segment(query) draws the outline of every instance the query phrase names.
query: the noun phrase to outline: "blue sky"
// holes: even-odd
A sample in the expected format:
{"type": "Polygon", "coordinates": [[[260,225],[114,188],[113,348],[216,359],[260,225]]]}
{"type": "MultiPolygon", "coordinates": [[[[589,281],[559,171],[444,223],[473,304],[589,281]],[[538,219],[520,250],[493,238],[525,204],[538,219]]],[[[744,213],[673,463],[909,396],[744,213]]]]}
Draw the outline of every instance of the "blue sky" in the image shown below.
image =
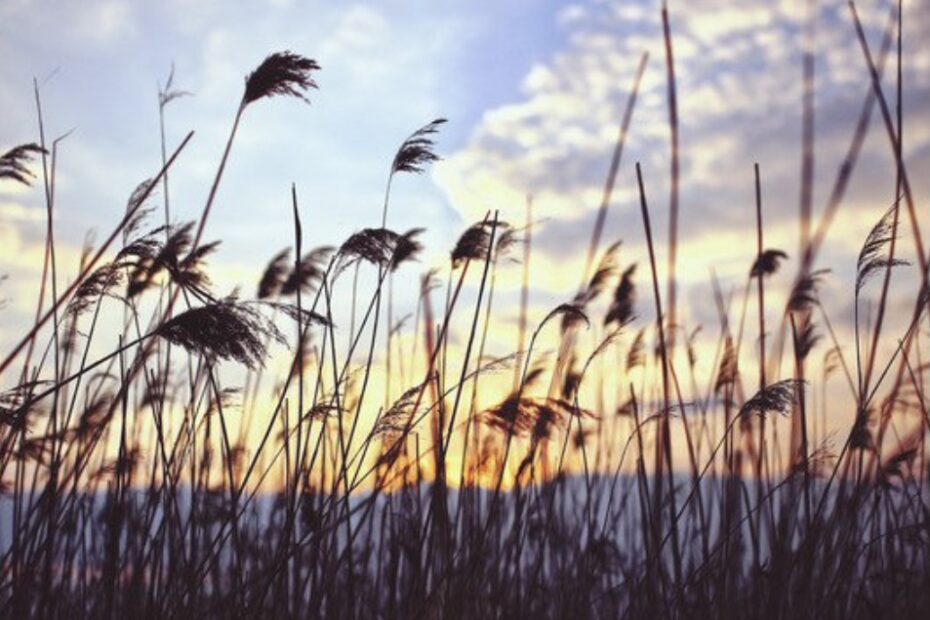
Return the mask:
{"type": "MultiPolygon", "coordinates": [[[[37,130],[31,90],[32,76],[40,79],[49,137],[76,130],[61,146],[58,192],[58,241],[79,247],[88,228],[106,231],[136,183],[154,172],[158,162],[157,85],[165,80],[173,62],[176,68],[175,85],[195,95],[175,102],[168,110],[169,143],[178,141],[189,128],[198,132],[171,179],[178,218],[194,218],[200,210],[242,89],[242,77],[271,52],[287,49],[315,58],[322,66],[312,107],[293,101],[267,101],[248,110],[208,233],[225,240],[216,261],[256,269],[290,237],[288,186],[297,182],[311,229],[309,243],[335,243],[363,225],[377,225],[384,183],[393,152],[408,133],[437,116],[449,117],[438,146],[445,153],[461,149],[486,110],[518,97],[520,81],[533,63],[548,56],[565,39],[553,3],[529,2],[507,7],[491,1],[438,12],[430,2],[364,4],[179,2],[148,4],[96,0],[84,3],[5,3],[0,10],[0,42],[5,60],[0,71],[3,115],[0,144],[33,141],[37,130]]],[[[398,180],[391,224],[399,229],[428,223],[437,245],[445,245],[465,225],[448,197],[428,178],[398,180]]],[[[16,195],[5,219],[20,218],[13,233],[31,244],[41,233],[39,192],[16,195]]]]}
{"type": "MultiPolygon", "coordinates": [[[[500,209],[506,219],[522,220],[524,193],[533,192],[541,225],[534,250],[534,300],[539,312],[572,295],[632,75],[643,50],[651,55],[603,242],[624,238],[623,263],[645,260],[632,162],[642,160],[660,248],[664,248],[667,203],[668,129],[658,2],[648,0],[610,2],[340,2],[176,0],[154,3],[107,0],[76,2],[5,0],[0,7],[0,148],[37,139],[31,78],[40,80],[49,138],[75,130],[61,145],[56,228],[62,256],[76,257],[88,229],[109,230],[136,184],[158,170],[157,88],[174,62],[176,86],[195,94],[172,103],[168,111],[169,144],[192,128],[198,133],[172,173],[172,201],[177,219],[194,219],[200,212],[242,89],[242,78],[270,52],[288,49],[317,59],[322,67],[311,107],[294,100],[267,100],[247,110],[205,238],[224,240],[211,265],[218,288],[252,288],[267,259],[290,242],[289,184],[297,182],[308,245],[336,244],[358,228],[378,225],[384,184],[393,152],[408,133],[439,115],[450,119],[437,142],[445,160],[423,177],[404,177],[395,184],[389,226],[401,230],[420,225],[429,229],[422,269],[442,262],[458,234],[488,209],[500,209]]],[[[762,164],[768,243],[796,255],[803,2],[700,1],[671,3],[682,125],[681,264],[679,268],[688,321],[715,323],[707,286],[711,266],[729,287],[740,286],[754,257],[751,162],[762,164]]],[[[821,1],[817,15],[817,154],[815,214],[822,208],[869,83],[845,1],[821,1]]],[[[893,158],[876,115],[854,183],[825,247],[823,264],[835,270],[827,284],[840,324],[849,315],[855,254],[872,224],[893,200],[893,158]]],[[[0,272],[11,276],[0,288],[7,327],[28,318],[40,266],[43,209],[40,192],[0,187],[0,272]]],[[[930,10],[925,3],[905,2],[905,152],[925,231],[929,182],[917,172],[930,166],[930,10]]],[[[859,3],[873,49],[877,46],[889,4],[873,0],[859,3]]],[[[501,320],[512,319],[520,268],[501,273],[501,320]]],[[[790,278],[791,264],[773,286],[773,301],[790,278]]],[[[901,277],[902,290],[910,290],[912,279],[901,277]]],[[[416,279],[400,282],[401,295],[416,279]]]]}

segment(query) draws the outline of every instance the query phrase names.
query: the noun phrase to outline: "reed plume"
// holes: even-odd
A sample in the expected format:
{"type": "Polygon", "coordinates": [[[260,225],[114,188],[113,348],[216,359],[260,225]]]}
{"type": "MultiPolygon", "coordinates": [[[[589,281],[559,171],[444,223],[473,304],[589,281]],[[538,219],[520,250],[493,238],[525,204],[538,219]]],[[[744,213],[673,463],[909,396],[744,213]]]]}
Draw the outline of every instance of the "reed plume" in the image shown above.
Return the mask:
{"type": "Polygon", "coordinates": [[[855,288],[857,296],[870,278],[883,270],[902,265],[908,265],[907,261],[886,254],[886,249],[892,242],[896,235],[896,229],[893,220],[896,216],[897,204],[885,213],[873,227],[860,251],[857,261],[857,274],[855,288]]]}
{"type": "Polygon", "coordinates": [[[5,179],[11,180],[24,185],[29,186],[36,175],[28,167],[29,163],[33,160],[36,155],[47,154],[47,151],[40,146],[34,143],[30,143],[17,146],[9,150],[0,157],[0,180],[5,179]]]}
{"type": "Polygon", "coordinates": [[[496,222],[485,220],[474,224],[467,228],[457,241],[451,253],[451,261],[454,269],[469,261],[481,259],[487,255],[492,236],[492,231],[496,228],[506,231],[510,228],[508,223],[502,221],[496,222]]]}
{"type": "MultiPolygon", "coordinates": [[[[335,250],[329,246],[322,246],[306,252],[279,285],[278,293],[282,296],[294,296],[298,290],[304,293],[312,293],[325,277],[326,267],[330,257],[335,250]]],[[[269,270],[273,266],[269,265],[269,270]]]]}
{"type": "Polygon", "coordinates": [[[633,279],[637,265],[634,262],[623,271],[620,281],[615,289],[613,297],[609,308],[604,320],[604,325],[608,326],[612,324],[624,325],[632,321],[635,316],[635,284],[633,279]]]}
{"type": "Polygon", "coordinates": [[[281,291],[282,287],[289,276],[290,260],[290,248],[286,248],[273,257],[266,267],[259,281],[256,298],[262,300],[277,296],[281,291]]]}
{"type": "Polygon", "coordinates": [[[404,140],[394,156],[386,185],[382,213],[381,228],[387,228],[387,214],[392,184],[395,174],[402,172],[420,174],[424,171],[426,166],[441,159],[434,151],[435,144],[434,137],[441,125],[447,122],[445,118],[437,118],[414,132],[404,140]]]}
{"type": "Polygon", "coordinates": [[[792,378],[782,380],[769,384],[755,394],[740,407],[739,414],[741,418],[747,417],[753,413],[762,414],[773,412],[786,416],[790,413],[791,406],[795,401],[797,391],[803,389],[804,382],[792,378]]]}
{"type": "Polygon", "coordinates": [[[440,126],[448,121],[443,118],[437,118],[414,132],[403,142],[395,155],[391,168],[392,175],[401,172],[419,174],[423,173],[426,166],[440,159],[434,152],[435,144],[433,136],[438,133],[440,126]]]}
{"type": "Polygon", "coordinates": [[[266,354],[266,339],[270,337],[283,344],[283,337],[274,325],[263,318],[257,311],[233,297],[226,297],[210,304],[188,310],[179,314],[159,327],[155,334],[174,344],[182,347],[191,353],[209,357],[235,361],[249,368],[254,368],[263,365],[266,354]]]}
{"type": "Polygon", "coordinates": [[[789,256],[784,251],[777,249],[766,249],[755,260],[750,270],[750,276],[754,278],[762,276],[767,276],[775,274],[778,270],[782,261],[786,260],[789,256]]]}
{"type": "Polygon", "coordinates": [[[242,105],[245,106],[265,97],[284,96],[296,97],[308,103],[307,91],[318,88],[311,74],[321,68],[316,61],[288,51],[271,54],[252,72],[245,79],[245,89],[242,99],[242,105]]]}

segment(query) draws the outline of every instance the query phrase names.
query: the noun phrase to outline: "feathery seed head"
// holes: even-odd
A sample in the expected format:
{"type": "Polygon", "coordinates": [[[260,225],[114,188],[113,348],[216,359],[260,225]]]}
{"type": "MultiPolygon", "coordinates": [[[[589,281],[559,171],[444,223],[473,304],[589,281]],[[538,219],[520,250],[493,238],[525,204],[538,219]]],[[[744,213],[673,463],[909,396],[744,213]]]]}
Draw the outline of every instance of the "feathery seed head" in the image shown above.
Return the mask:
{"type": "Polygon", "coordinates": [[[245,81],[246,85],[242,100],[243,107],[263,97],[282,96],[291,96],[299,98],[309,103],[306,93],[311,89],[316,89],[317,85],[311,76],[312,72],[321,69],[316,61],[288,51],[270,54],[259,67],[247,76],[245,81]]]}

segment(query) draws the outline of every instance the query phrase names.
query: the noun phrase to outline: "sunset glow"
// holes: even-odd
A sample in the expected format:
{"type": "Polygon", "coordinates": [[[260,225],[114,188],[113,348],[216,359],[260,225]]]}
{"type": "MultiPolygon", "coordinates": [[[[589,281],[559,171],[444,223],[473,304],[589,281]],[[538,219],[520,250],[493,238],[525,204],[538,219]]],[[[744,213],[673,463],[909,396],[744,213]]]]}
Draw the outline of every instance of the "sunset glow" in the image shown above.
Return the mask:
{"type": "Polygon", "coordinates": [[[0,566],[0,617],[60,617],[69,607],[95,617],[754,617],[910,617],[928,611],[927,501],[930,175],[930,5],[916,1],[752,1],[406,2],[354,3],[88,0],[80,3],[10,0],[0,4],[0,566]]]}

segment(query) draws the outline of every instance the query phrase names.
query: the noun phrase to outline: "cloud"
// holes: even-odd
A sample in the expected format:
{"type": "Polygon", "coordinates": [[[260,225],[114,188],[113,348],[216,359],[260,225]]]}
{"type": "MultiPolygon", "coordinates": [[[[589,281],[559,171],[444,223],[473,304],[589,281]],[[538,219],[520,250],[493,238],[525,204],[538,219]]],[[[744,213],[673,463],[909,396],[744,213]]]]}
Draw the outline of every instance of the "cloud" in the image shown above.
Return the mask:
{"type": "MultiPolygon", "coordinates": [[[[660,167],[667,164],[668,124],[665,91],[664,55],[656,8],[654,12],[621,10],[615,13],[595,4],[586,8],[572,6],[561,14],[572,29],[571,46],[533,69],[524,77],[521,100],[487,111],[464,149],[452,155],[440,169],[440,178],[458,208],[473,215],[482,209],[474,203],[489,192],[489,201],[512,199],[529,191],[545,199],[549,216],[575,217],[596,207],[595,195],[612,148],[619,114],[640,54],[648,50],[652,57],[634,116],[625,165],[635,157],[660,167]]],[[[779,162],[797,159],[801,90],[799,17],[782,7],[758,3],[749,6],[716,0],[673,7],[672,20],[685,174],[682,185],[732,187],[735,178],[720,171],[759,157],[770,160],[778,175],[766,174],[770,179],[796,183],[797,165],[782,171],[779,162]]],[[[827,10],[816,30],[823,47],[818,54],[818,108],[825,146],[835,151],[834,133],[846,136],[869,80],[850,24],[827,10]],[[841,71],[831,59],[844,54],[844,66],[858,69],[841,71]]],[[[907,82],[915,89],[924,88],[926,79],[909,69],[907,82]]],[[[910,55],[924,63],[929,55],[925,45],[910,55]]]]}
{"type": "MultiPolygon", "coordinates": [[[[0,198],[0,323],[4,324],[0,332],[0,350],[7,351],[20,333],[16,328],[26,325],[30,325],[35,313],[35,305],[39,295],[45,251],[45,210],[32,208],[22,203],[0,198]]],[[[58,282],[60,286],[75,276],[75,266],[79,264],[81,248],[66,241],[60,243],[56,242],[56,256],[58,267],[58,282]]]]}
{"type": "MultiPolygon", "coordinates": [[[[623,238],[622,261],[639,263],[641,283],[648,275],[633,162],[642,161],[662,275],[665,270],[669,160],[664,53],[658,2],[578,2],[559,8],[540,2],[517,14],[527,27],[515,44],[512,33],[489,35],[505,4],[489,2],[468,11],[436,11],[427,3],[237,5],[211,0],[174,0],[161,6],[94,0],[80,4],[87,31],[71,28],[77,10],[60,6],[40,12],[14,0],[0,6],[4,36],[14,23],[18,38],[0,38],[0,105],[6,116],[0,139],[6,144],[28,141],[36,131],[30,81],[67,62],[42,92],[51,134],[78,127],[62,149],[58,181],[60,240],[77,250],[88,226],[108,230],[135,184],[158,169],[156,86],[176,60],[178,86],[196,93],[172,105],[168,113],[169,147],[193,127],[198,132],[171,175],[172,214],[181,221],[199,216],[247,74],[270,50],[289,49],[315,57],[323,65],[312,106],[276,99],[250,109],[242,123],[205,237],[225,240],[210,264],[220,291],[241,282],[248,291],[265,260],[291,240],[287,188],[296,180],[311,244],[337,243],[359,227],[377,224],[388,165],[398,144],[410,131],[438,115],[451,118],[440,137],[440,150],[449,153],[430,176],[397,178],[392,196],[391,227],[429,226],[422,266],[448,263],[448,250],[464,226],[496,208],[507,221],[523,222],[525,194],[532,192],[539,224],[534,234],[533,301],[542,305],[568,300],[574,294],[627,94],[641,53],[651,54],[602,242],[623,238]],[[527,59],[516,70],[511,52],[527,59]],[[510,79],[513,72],[523,77],[515,90],[510,79]]],[[[796,257],[803,6],[791,0],[778,3],[702,0],[671,5],[681,121],[682,181],[679,262],[683,302],[694,302],[693,320],[714,320],[715,306],[706,297],[711,266],[727,287],[741,286],[755,250],[746,232],[754,224],[752,162],[762,165],[767,246],[781,247],[796,257]]],[[[817,32],[817,184],[814,206],[820,212],[870,84],[844,2],[821,3],[817,32]]],[[[824,253],[839,292],[849,281],[859,243],[893,196],[893,163],[881,123],[875,115],[863,157],[824,253]]],[[[908,2],[905,35],[905,149],[912,171],[930,166],[930,126],[925,122],[930,98],[930,7],[908,2]]],[[[40,192],[4,195],[4,237],[10,248],[26,249],[27,219],[42,213],[40,192]]],[[[523,272],[518,264],[500,271],[501,313],[512,315],[523,272]]],[[[887,15],[879,2],[860,7],[874,51],[887,15]]],[[[398,278],[397,299],[416,300],[416,277],[398,278]]],[[[921,206],[930,183],[912,172],[912,182],[921,206]]],[[[36,233],[29,250],[8,259],[33,261],[42,236],[36,233]]],[[[773,283],[772,300],[783,298],[786,277],[773,283]]],[[[893,106],[893,83],[886,77],[886,91],[893,106]]]]}
{"type": "Polygon", "coordinates": [[[63,40],[84,46],[105,47],[120,41],[137,33],[136,12],[131,0],[90,0],[74,3],[61,3],[53,7],[45,6],[53,3],[24,0],[13,0],[0,7],[0,16],[9,24],[16,24],[16,33],[21,35],[33,30],[46,34],[45,45],[55,46],[63,40]],[[53,32],[56,37],[48,37],[53,32]],[[54,14],[54,19],[49,19],[54,14]]]}
{"type": "Polygon", "coordinates": [[[46,219],[44,212],[34,209],[29,208],[18,202],[0,202],[0,220],[7,224],[15,223],[18,226],[28,223],[42,222],[46,219]]]}
{"type": "Polygon", "coordinates": [[[389,31],[387,20],[379,11],[369,6],[358,5],[350,8],[339,19],[336,27],[320,46],[321,55],[335,57],[351,55],[360,51],[369,52],[379,49],[389,31]]]}
{"type": "MultiPolygon", "coordinates": [[[[588,221],[598,204],[620,116],[640,53],[652,54],[635,113],[611,210],[611,230],[639,230],[632,164],[642,161],[654,217],[661,222],[666,208],[669,137],[664,52],[658,6],[643,2],[621,6],[596,3],[569,6],[559,13],[560,25],[569,31],[567,48],[536,64],[524,77],[519,99],[487,111],[465,145],[438,168],[437,177],[455,206],[468,220],[479,216],[489,206],[501,209],[509,219],[519,218],[526,193],[536,196],[537,213],[550,218],[549,229],[576,228],[577,235],[567,238],[554,231],[538,251],[561,253],[583,249],[588,233],[571,222],[588,221]]],[[[736,234],[752,222],[752,162],[761,163],[766,192],[766,222],[796,221],[799,182],[800,120],[804,11],[788,1],[780,4],[703,0],[672,5],[671,16],[679,100],[682,175],[680,228],[684,241],[719,231],[736,234]]],[[[845,5],[823,7],[817,20],[817,201],[822,204],[850,138],[863,98],[869,88],[868,74],[845,5]]],[[[911,33],[906,48],[905,83],[912,96],[905,105],[907,129],[906,154],[914,171],[927,161],[926,113],[930,82],[920,71],[930,56],[925,40],[930,10],[914,7],[905,18],[911,33]]],[[[890,200],[887,180],[893,177],[893,162],[880,120],[876,118],[847,208],[871,209],[890,200]]],[[[886,19],[882,11],[863,11],[874,50],[886,19]]],[[[887,94],[893,100],[892,84],[886,84],[887,94]]]]}
{"type": "Polygon", "coordinates": [[[76,22],[76,29],[87,40],[100,43],[109,42],[122,37],[130,36],[135,30],[134,17],[131,4],[125,0],[99,0],[95,2],[87,3],[79,13],[76,22]]]}

